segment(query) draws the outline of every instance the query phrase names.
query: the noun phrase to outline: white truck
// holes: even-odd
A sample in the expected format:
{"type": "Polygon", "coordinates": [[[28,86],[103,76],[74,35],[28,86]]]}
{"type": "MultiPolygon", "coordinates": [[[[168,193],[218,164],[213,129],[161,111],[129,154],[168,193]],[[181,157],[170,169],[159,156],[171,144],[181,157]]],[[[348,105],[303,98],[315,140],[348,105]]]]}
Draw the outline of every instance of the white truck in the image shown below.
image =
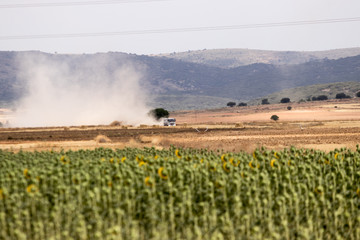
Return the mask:
{"type": "Polygon", "coordinates": [[[164,118],[163,121],[164,126],[176,126],[176,119],[174,118],[164,118]]]}

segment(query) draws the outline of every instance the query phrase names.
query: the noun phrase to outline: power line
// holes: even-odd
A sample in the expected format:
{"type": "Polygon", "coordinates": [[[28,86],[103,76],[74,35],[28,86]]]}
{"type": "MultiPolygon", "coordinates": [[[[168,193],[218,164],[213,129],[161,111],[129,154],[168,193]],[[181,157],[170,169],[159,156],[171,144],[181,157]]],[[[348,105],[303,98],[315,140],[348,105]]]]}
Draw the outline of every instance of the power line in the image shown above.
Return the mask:
{"type": "Polygon", "coordinates": [[[3,9],[8,8],[27,8],[46,7],[57,7],[72,6],[76,6],[97,5],[117,4],[130,3],[137,3],[156,2],[160,2],[173,1],[171,0],[109,0],[107,1],[104,0],[100,1],[83,1],[63,2],[43,3],[28,3],[8,4],[0,4],[0,9],[3,8],[3,9]]]}
{"type": "Polygon", "coordinates": [[[159,29],[145,30],[132,30],[128,31],[106,32],[84,33],[51,34],[26,35],[0,36],[0,40],[12,40],[35,39],[45,39],[68,38],[98,37],[107,36],[124,36],[129,35],[152,34],[174,33],[189,32],[214,31],[227,30],[255,29],[260,28],[283,27],[309,25],[324,24],[338,23],[355,22],[360,22],[360,17],[355,17],[353,18],[327,19],[319,20],[298,21],[288,22],[267,23],[257,24],[232,25],[226,26],[202,27],[178,28],[159,29]]]}

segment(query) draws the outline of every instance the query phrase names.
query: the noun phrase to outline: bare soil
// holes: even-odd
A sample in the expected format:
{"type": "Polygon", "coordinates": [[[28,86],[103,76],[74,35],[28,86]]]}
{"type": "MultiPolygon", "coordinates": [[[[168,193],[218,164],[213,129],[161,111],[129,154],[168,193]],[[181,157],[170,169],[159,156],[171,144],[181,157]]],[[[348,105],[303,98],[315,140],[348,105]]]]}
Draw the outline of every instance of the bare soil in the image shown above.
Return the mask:
{"type": "Polygon", "coordinates": [[[46,128],[0,128],[0,148],[15,151],[23,150],[36,151],[46,150],[91,149],[101,147],[119,148],[130,147],[144,147],[167,148],[172,145],[180,147],[205,148],[212,150],[222,149],[228,151],[242,151],[251,152],[256,148],[263,146],[272,149],[281,149],[293,146],[300,148],[311,148],[329,151],[338,148],[346,147],[354,150],[360,141],[360,102],[356,99],[350,100],[284,104],[266,105],[247,107],[240,107],[195,111],[180,111],[171,113],[171,117],[177,118],[178,127],[145,126],[137,127],[113,126],[82,126],[46,128]],[[107,136],[107,141],[96,140],[99,135],[107,136]],[[278,115],[280,119],[276,122],[269,119],[273,115],[278,115]],[[287,111],[288,106],[293,108],[287,111]]]}

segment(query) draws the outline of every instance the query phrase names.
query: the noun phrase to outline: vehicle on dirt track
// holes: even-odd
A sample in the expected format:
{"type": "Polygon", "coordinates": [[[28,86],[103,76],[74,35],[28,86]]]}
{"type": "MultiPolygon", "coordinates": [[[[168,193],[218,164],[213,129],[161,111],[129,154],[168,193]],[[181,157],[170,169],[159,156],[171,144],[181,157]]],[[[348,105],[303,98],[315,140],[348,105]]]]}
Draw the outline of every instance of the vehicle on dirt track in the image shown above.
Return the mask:
{"type": "Polygon", "coordinates": [[[164,118],[163,121],[164,126],[176,126],[176,119],[174,118],[164,118]]]}

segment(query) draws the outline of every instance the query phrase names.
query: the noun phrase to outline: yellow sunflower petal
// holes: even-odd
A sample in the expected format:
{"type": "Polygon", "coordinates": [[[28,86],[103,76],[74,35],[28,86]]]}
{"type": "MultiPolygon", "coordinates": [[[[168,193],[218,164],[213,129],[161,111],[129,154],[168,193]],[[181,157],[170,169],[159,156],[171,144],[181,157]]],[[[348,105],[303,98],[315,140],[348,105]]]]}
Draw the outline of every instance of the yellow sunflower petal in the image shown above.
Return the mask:
{"type": "Polygon", "coordinates": [[[276,161],[276,159],[272,159],[270,163],[271,167],[274,168],[274,165],[276,161]]]}
{"type": "Polygon", "coordinates": [[[166,173],[166,169],[165,171],[164,167],[160,167],[158,170],[158,174],[162,179],[167,180],[168,179],[168,175],[166,173]]]}

